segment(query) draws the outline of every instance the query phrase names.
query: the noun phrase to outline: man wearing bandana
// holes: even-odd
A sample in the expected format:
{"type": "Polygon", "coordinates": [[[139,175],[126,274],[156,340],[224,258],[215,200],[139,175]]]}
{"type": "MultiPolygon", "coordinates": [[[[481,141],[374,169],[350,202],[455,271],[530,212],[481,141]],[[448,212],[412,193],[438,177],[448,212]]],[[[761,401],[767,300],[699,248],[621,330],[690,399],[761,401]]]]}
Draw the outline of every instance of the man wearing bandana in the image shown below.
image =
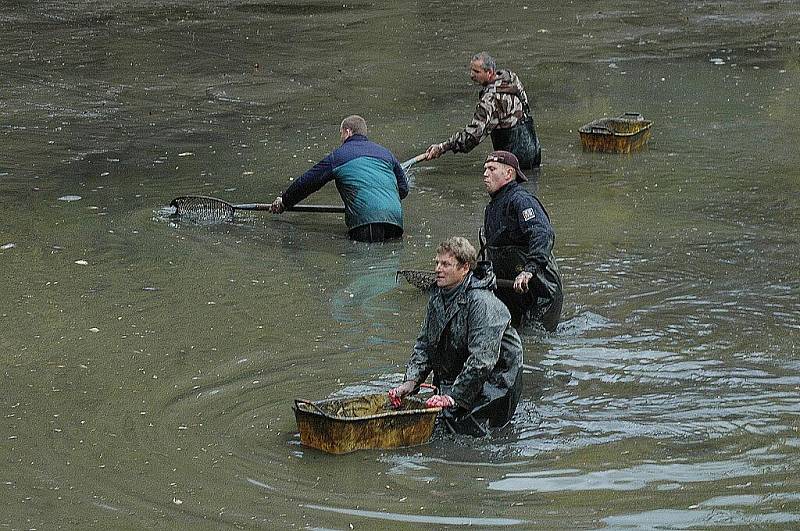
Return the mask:
{"type": "Polygon", "coordinates": [[[563,302],[562,283],[553,252],[555,234],[548,215],[538,198],[533,195],[519,184],[528,180],[521,170],[516,155],[506,151],[494,151],[488,155],[484,167],[483,182],[491,199],[485,209],[483,232],[481,244],[481,257],[491,261],[497,277],[514,280],[513,288],[498,288],[496,295],[508,308],[512,317],[512,325],[518,329],[525,330],[532,326],[540,326],[550,332],[555,331],[559,321],[563,302]]]}

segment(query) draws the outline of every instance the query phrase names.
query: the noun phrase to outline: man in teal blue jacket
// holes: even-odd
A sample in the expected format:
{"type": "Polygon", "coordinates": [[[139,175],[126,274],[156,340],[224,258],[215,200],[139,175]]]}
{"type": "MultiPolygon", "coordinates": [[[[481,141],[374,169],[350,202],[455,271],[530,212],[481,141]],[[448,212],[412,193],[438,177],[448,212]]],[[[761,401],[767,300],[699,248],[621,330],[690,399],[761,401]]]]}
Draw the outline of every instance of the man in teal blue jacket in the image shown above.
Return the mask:
{"type": "Polygon", "coordinates": [[[357,241],[376,242],[401,237],[403,232],[403,217],[401,201],[408,193],[408,179],[399,162],[389,150],[367,139],[367,128],[365,120],[361,116],[353,115],[343,119],[340,128],[342,145],[332,152],[297,179],[272,203],[270,210],[274,213],[281,213],[287,208],[293,206],[318,190],[328,182],[334,180],[345,207],[345,220],[350,238],[357,241]]]}

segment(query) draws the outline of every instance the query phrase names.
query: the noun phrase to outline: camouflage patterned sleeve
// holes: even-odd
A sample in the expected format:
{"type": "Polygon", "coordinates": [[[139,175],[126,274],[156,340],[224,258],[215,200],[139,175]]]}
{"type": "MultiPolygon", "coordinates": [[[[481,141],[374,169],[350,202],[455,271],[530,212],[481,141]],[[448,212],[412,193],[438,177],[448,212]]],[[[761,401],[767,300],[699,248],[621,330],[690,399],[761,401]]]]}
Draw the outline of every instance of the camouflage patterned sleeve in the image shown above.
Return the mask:
{"type": "Polygon", "coordinates": [[[445,151],[461,152],[465,153],[470,151],[478,145],[497,126],[498,122],[496,106],[495,92],[490,90],[483,93],[476,107],[472,121],[464,129],[453,134],[444,144],[445,151]]]}
{"type": "Polygon", "coordinates": [[[527,113],[530,109],[530,105],[529,100],[523,86],[519,82],[518,96],[523,109],[527,113]]]}

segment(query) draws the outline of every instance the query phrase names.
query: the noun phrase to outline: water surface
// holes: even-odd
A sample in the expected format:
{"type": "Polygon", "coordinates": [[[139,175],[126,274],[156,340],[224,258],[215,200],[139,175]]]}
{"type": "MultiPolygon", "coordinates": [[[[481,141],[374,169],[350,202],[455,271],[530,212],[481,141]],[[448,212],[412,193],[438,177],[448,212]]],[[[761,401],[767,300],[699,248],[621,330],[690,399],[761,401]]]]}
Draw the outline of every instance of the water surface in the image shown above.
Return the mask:
{"type": "MultiPolygon", "coordinates": [[[[1,525],[12,528],[266,527],[361,528],[409,527],[586,528],[796,527],[800,518],[798,471],[798,245],[800,26],[795,2],[522,3],[151,2],[7,2],[1,7],[0,200],[0,258],[4,280],[0,311],[0,358],[3,362],[1,525]],[[300,446],[291,401],[387,389],[400,379],[424,310],[424,296],[394,280],[397,268],[429,269],[437,242],[453,234],[475,238],[486,200],[479,178],[488,143],[467,155],[451,155],[415,166],[403,241],[374,246],[349,242],[339,215],[255,213],[221,225],[180,224],[164,215],[170,198],[194,192],[239,202],[270,201],[295,177],[337,145],[339,121],[350,112],[365,115],[374,138],[405,161],[466,123],[476,97],[465,71],[470,54],[486,49],[521,76],[531,97],[545,160],[535,187],[557,230],[556,251],[565,282],[564,322],[554,336],[525,338],[526,361],[542,369],[529,374],[514,427],[497,439],[465,440],[437,432],[430,445],[332,457],[300,446]],[[584,153],[576,130],[591,119],[636,111],[655,122],[647,150],[630,156],[584,153]]],[[[313,203],[337,202],[330,185],[313,197],[313,203]]]]}

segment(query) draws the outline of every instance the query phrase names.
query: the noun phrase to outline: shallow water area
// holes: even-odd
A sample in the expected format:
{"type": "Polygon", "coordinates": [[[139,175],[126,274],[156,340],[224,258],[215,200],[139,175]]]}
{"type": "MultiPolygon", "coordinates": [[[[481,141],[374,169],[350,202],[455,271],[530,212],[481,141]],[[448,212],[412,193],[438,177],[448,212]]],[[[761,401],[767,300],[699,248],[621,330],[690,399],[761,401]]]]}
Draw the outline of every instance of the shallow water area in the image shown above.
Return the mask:
{"type": "MultiPolygon", "coordinates": [[[[800,285],[796,272],[800,194],[798,141],[800,13],[796,2],[492,3],[503,19],[488,30],[479,21],[487,3],[202,2],[145,2],[10,2],[0,7],[3,47],[0,114],[3,296],[0,302],[0,358],[3,362],[0,482],[4,503],[0,526],[11,528],[419,528],[622,528],[797,527],[800,516],[798,469],[800,285]],[[301,446],[291,408],[294,398],[319,399],[385,391],[399,382],[423,316],[425,295],[394,277],[397,269],[431,269],[437,242],[456,234],[475,240],[487,199],[479,176],[490,145],[414,165],[403,241],[366,245],[347,240],[342,214],[237,212],[232,221],[208,223],[172,218],[171,199],[190,194],[218,197],[231,203],[267,202],[338,144],[342,117],[355,112],[367,118],[371,137],[406,161],[467,123],[477,95],[465,72],[470,55],[486,48],[520,76],[531,98],[545,163],[531,182],[557,229],[556,253],[565,285],[564,319],[555,334],[525,336],[527,375],[514,425],[490,439],[465,439],[437,430],[428,445],[332,456],[301,446]],[[583,152],[578,134],[581,124],[634,111],[654,123],[646,149],[627,155],[583,152]]],[[[309,204],[339,203],[333,184],[308,199],[309,204]]]]}

